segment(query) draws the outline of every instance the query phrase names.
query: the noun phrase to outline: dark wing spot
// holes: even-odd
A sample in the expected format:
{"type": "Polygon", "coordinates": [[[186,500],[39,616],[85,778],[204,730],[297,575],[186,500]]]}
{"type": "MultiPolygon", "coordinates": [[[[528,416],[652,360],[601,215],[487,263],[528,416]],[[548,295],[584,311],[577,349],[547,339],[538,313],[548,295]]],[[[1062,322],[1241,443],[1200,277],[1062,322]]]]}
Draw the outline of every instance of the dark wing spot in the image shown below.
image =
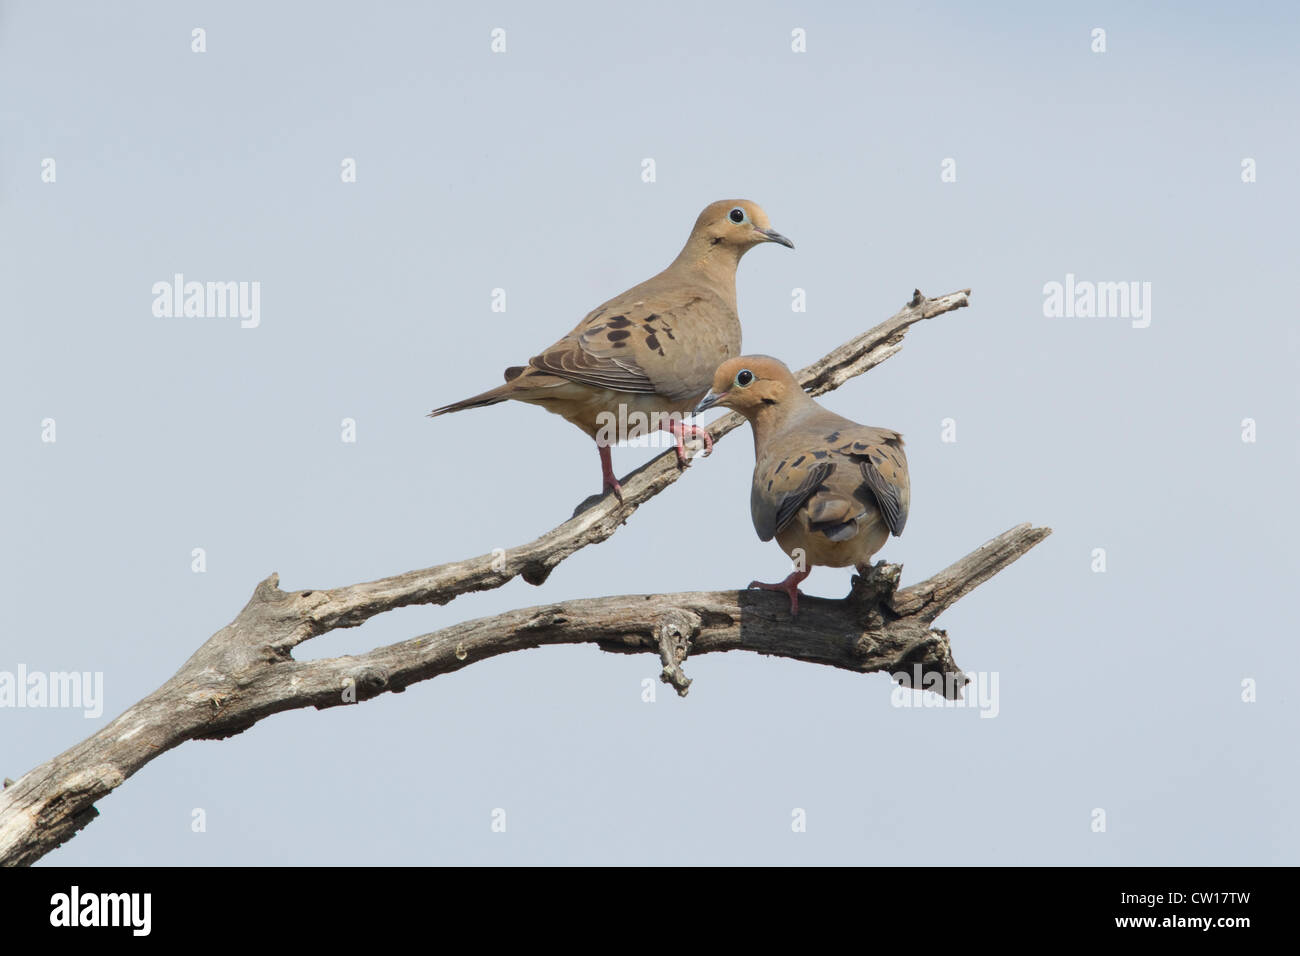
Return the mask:
{"type": "Polygon", "coordinates": [[[675,337],[672,332],[671,328],[663,325],[662,331],[667,335],[670,340],[675,340],[675,337]]]}
{"type": "Polygon", "coordinates": [[[828,457],[829,453],[825,451],[818,450],[812,453],[814,458],[820,460],[828,457]]]}
{"type": "Polygon", "coordinates": [[[655,321],[659,318],[658,314],[652,313],[645,319],[646,323],[655,321]]]}
{"type": "Polygon", "coordinates": [[[612,342],[618,343],[618,342],[629,337],[631,333],[626,330],[612,330],[607,333],[607,338],[612,342]]]}
{"type": "Polygon", "coordinates": [[[825,435],[825,440],[829,442],[834,442],[838,440],[839,436],[839,431],[837,430],[826,436],[825,435]]]}
{"type": "Polygon", "coordinates": [[[621,329],[633,324],[624,315],[620,315],[611,318],[606,323],[609,328],[616,329],[621,329]]]}
{"type": "Polygon", "coordinates": [[[885,460],[883,456],[877,453],[873,453],[870,457],[874,463],[878,466],[884,463],[885,460]]]}
{"type": "Polygon", "coordinates": [[[787,462],[786,460],[782,460],[775,469],[774,474],[778,474],[780,472],[787,462]]]}
{"type": "Polygon", "coordinates": [[[807,455],[800,455],[797,459],[792,462],[792,467],[797,467],[806,459],[807,455]]]}
{"type": "Polygon", "coordinates": [[[615,341],[610,344],[614,348],[621,348],[626,347],[627,342],[621,341],[615,341]]]}
{"type": "Polygon", "coordinates": [[[659,341],[656,335],[653,333],[647,336],[646,343],[649,348],[653,350],[657,350],[662,356],[664,353],[659,341]]]}
{"type": "Polygon", "coordinates": [[[771,491],[773,483],[773,480],[769,479],[767,483],[767,491],[771,491]]]}
{"type": "Polygon", "coordinates": [[[508,382],[512,381],[524,372],[525,368],[526,367],[520,366],[507,368],[504,373],[505,381],[508,382]]]}

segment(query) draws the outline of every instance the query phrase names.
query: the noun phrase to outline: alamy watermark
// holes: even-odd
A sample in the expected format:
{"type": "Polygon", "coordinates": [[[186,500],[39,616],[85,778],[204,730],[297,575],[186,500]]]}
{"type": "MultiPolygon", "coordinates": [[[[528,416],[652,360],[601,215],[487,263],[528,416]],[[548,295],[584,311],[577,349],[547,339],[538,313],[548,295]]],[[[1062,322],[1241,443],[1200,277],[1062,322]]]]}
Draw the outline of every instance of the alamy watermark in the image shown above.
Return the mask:
{"type": "Polygon", "coordinates": [[[103,713],[103,672],[58,672],[28,671],[26,664],[19,664],[16,672],[0,670],[0,707],[25,708],[80,708],[87,719],[98,719],[103,713]]]}
{"type": "Polygon", "coordinates": [[[923,673],[919,663],[909,670],[898,671],[891,674],[896,684],[891,693],[891,706],[898,708],[974,708],[980,710],[980,718],[995,718],[1000,713],[999,696],[999,672],[946,672],[930,671],[923,673]]]}
{"type": "Polygon", "coordinates": [[[151,290],[153,295],[152,314],[157,317],[215,318],[238,317],[242,328],[257,328],[260,323],[260,281],[186,281],[183,274],[175,273],[171,281],[162,280],[154,283],[151,290]]]}
{"type": "Polygon", "coordinates": [[[51,909],[49,920],[52,927],[118,927],[129,928],[134,936],[148,936],[151,931],[151,911],[152,895],[148,892],[95,893],[82,891],[78,885],[71,885],[69,892],[53,894],[50,899],[51,909]]]}
{"type": "Polygon", "coordinates": [[[1114,282],[1096,282],[1076,279],[1074,273],[1067,273],[1064,283],[1053,281],[1047,282],[1043,287],[1044,300],[1043,313],[1045,317],[1129,318],[1133,328],[1147,328],[1151,321],[1151,282],[1126,281],[1114,282]]]}
{"type": "MultiPolygon", "coordinates": [[[[673,447],[676,442],[675,436],[683,431],[690,432],[693,427],[686,423],[686,416],[679,412],[646,412],[638,410],[629,411],[626,403],[619,403],[616,411],[600,411],[596,417],[597,432],[595,436],[597,443],[610,446],[623,443],[653,447],[673,447]]],[[[692,458],[695,452],[688,450],[688,456],[692,458]]]]}

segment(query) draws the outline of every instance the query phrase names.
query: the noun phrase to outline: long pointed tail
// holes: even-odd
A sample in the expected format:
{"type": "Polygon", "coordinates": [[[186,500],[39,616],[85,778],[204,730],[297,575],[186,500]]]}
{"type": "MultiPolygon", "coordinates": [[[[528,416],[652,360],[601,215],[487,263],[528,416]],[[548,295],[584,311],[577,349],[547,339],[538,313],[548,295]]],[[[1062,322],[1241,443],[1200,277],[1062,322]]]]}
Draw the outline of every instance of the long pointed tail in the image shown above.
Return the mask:
{"type": "Polygon", "coordinates": [[[428,417],[435,417],[452,412],[456,412],[472,408],[483,407],[500,403],[509,399],[512,389],[508,383],[466,399],[437,408],[428,413],[428,417]]]}

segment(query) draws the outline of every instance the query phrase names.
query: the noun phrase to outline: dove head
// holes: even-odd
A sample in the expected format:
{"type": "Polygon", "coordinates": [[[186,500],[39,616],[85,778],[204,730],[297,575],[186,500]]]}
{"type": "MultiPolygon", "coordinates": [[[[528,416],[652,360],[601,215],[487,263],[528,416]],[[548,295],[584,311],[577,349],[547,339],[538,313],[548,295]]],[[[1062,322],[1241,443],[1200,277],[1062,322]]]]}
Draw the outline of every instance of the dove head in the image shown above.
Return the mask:
{"type": "Polygon", "coordinates": [[[751,355],[731,359],[723,363],[716,371],[710,391],[695,408],[696,414],[716,405],[733,409],[752,421],[760,417],[773,416],[779,420],[792,409],[810,400],[785,364],[771,356],[751,355]]]}
{"type": "Polygon", "coordinates": [[[746,200],[722,200],[708,205],[699,216],[679,259],[694,262],[724,259],[735,263],[748,250],[761,243],[772,242],[794,249],[792,241],[772,229],[767,215],[756,203],[746,200]]]}

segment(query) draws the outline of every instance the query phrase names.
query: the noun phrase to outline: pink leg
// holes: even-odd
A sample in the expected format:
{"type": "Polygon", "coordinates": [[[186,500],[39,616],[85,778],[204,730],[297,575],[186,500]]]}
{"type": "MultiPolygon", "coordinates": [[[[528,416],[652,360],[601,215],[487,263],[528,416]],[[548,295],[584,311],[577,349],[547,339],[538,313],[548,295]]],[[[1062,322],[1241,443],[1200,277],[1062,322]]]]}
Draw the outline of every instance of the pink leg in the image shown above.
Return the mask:
{"type": "Polygon", "coordinates": [[[801,593],[798,589],[798,585],[811,574],[811,568],[803,571],[792,572],[784,581],[776,584],[771,584],[753,581],[747,587],[783,592],[789,596],[792,618],[798,615],[798,598],[801,593]]]}
{"type": "Polygon", "coordinates": [[[602,494],[609,491],[613,492],[620,504],[624,501],[620,484],[613,472],[611,452],[609,446],[597,443],[601,462],[603,486],[602,485],[602,494]]]}
{"type": "Polygon", "coordinates": [[[685,452],[684,441],[686,437],[703,439],[705,449],[703,455],[707,457],[712,451],[714,442],[711,435],[706,428],[673,421],[661,421],[660,430],[667,431],[674,435],[676,442],[676,452],[679,465],[684,467],[689,460],[685,452]]]}

